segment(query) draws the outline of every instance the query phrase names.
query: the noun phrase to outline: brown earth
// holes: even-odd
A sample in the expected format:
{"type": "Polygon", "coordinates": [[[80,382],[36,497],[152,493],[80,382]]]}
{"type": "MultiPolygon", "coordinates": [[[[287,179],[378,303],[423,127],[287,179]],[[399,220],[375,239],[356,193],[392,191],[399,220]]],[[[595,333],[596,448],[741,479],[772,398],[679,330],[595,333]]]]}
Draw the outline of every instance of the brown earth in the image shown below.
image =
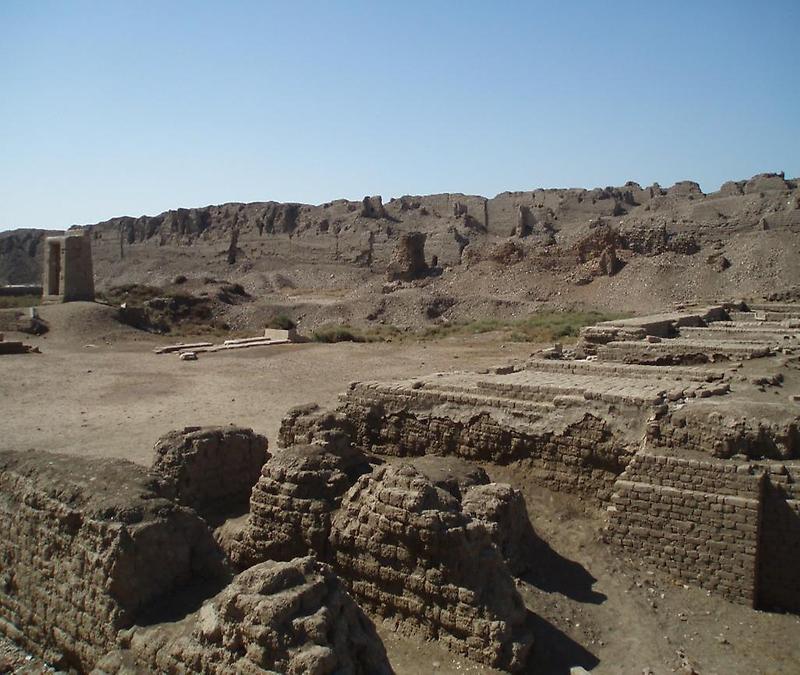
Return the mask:
{"type": "MultiPolygon", "coordinates": [[[[431,342],[354,343],[288,345],[202,355],[198,362],[183,362],[173,355],[155,356],[150,349],[168,340],[120,325],[103,305],[75,303],[41,308],[51,332],[39,337],[24,336],[25,341],[39,346],[43,354],[0,356],[0,397],[3,402],[0,450],[38,449],[76,454],[123,457],[147,466],[153,458],[153,443],[165,432],[188,425],[231,424],[252,427],[275,442],[281,419],[291,406],[313,401],[329,407],[352,380],[406,378],[443,370],[476,369],[527,357],[533,345],[504,342],[496,333],[431,342]]],[[[682,585],[621,560],[599,538],[604,516],[574,497],[535,487],[519,472],[486,465],[490,478],[510,483],[524,492],[534,529],[552,548],[540,568],[519,583],[524,599],[540,618],[534,650],[540,673],[568,673],[570,666],[582,665],[598,674],[689,672],[686,663],[702,674],[796,673],[800,670],[799,617],[759,612],[682,585]]],[[[464,659],[459,659],[432,642],[422,642],[398,635],[387,626],[377,626],[397,673],[494,672],[464,659]]],[[[3,647],[0,651],[3,672],[35,672],[36,662],[3,647]]]]}

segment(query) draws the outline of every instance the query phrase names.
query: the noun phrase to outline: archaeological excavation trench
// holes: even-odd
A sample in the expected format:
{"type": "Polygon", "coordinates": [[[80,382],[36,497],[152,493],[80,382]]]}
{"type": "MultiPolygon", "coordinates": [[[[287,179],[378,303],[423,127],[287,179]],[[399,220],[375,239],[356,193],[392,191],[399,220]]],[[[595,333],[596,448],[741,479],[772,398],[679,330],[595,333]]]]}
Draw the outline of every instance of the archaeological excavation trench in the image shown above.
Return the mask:
{"type": "Polygon", "coordinates": [[[620,559],[751,608],[800,613],[800,304],[690,306],[668,314],[606,322],[584,329],[576,347],[544,349],[525,363],[478,372],[445,372],[405,381],[352,383],[331,411],[312,403],[286,412],[277,440],[247,429],[198,427],[174,431],[157,441],[153,466],[144,468],[122,460],[77,458],[36,451],[0,452],[0,632],[56,667],[101,675],[140,673],[393,673],[376,625],[388,624],[399,634],[430,641],[475,664],[509,672],[535,672],[537,612],[523,601],[516,580],[541,568],[549,546],[532,526],[523,493],[509,485],[491,481],[485,467],[509,467],[536,489],[561,493],[605,514],[600,537],[620,559]]]}

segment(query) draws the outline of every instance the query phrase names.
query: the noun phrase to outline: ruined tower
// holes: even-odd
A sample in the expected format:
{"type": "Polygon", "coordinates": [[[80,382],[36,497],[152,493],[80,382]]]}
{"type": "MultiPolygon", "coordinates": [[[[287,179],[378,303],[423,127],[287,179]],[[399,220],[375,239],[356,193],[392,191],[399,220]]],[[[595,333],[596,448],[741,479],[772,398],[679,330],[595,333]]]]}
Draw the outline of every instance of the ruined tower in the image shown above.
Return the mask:
{"type": "Polygon", "coordinates": [[[95,297],[90,235],[87,230],[68,231],[64,236],[48,237],[45,243],[45,256],[43,272],[43,300],[52,302],[93,301],[95,297]]]}

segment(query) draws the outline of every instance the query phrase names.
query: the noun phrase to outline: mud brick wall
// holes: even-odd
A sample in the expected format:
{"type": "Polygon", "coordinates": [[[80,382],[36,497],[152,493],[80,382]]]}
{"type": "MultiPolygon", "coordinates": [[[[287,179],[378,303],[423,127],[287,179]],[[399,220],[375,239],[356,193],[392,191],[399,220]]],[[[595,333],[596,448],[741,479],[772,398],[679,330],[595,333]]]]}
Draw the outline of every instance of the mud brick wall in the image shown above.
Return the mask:
{"type": "Polygon", "coordinates": [[[614,431],[606,420],[589,413],[557,432],[545,430],[527,433],[518,428],[503,424],[486,411],[465,419],[390,409],[381,402],[374,402],[355,389],[344,399],[340,411],[352,422],[354,443],[364,451],[397,456],[419,456],[427,454],[506,464],[515,461],[523,461],[529,474],[542,485],[555,490],[579,494],[604,501],[608,499],[615,481],[635,452],[636,447],[614,431]]]}
{"type": "Polygon", "coordinates": [[[320,408],[315,402],[291,408],[282,420],[278,436],[279,447],[286,448],[297,445],[318,444],[335,451],[345,451],[351,446],[353,430],[350,420],[343,415],[320,408]]]}
{"type": "Polygon", "coordinates": [[[760,504],[763,481],[762,472],[751,473],[751,467],[721,460],[705,460],[673,457],[639,452],[615,485],[606,539],[632,557],[663,571],[675,578],[703,587],[737,602],[754,606],[757,601],[757,556],[759,545],[760,504]]]}
{"type": "Polygon", "coordinates": [[[158,440],[154,449],[155,456],[151,471],[160,478],[162,493],[184,505],[191,507],[204,514],[213,511],[222,511],[239,506],[245,507],[248,502],[251,489],[258,479],[263,465],[269,456],[267,439],[247,428],[227,427],[191,427],[180,431],[169,432],[158,440]]]}
{"type": "Polygon", "coordinates": [[[776,608],[800,612],[800,463],[795,462],[790,464],[769,467],[769,480],[765,488],[762,521],[759,585],[759,605],[767,609],[776,608]]]}
{"type": "Polygon", "coordinates": [[[252,491],[246,526],[232,546],[231,559],[241,569],[268,560],[289,560],[313,550],[322,560],[329,557],[328,543],[332,514],[339,506],[342,497],[355,481],[357,476],[370,470],[365,457],[354,448],[338,452],[329,452],[321,445],[301,445],[277,451],[263,467],[261,476],[252,491]]]}
{"type": "Polygon", "coordinates": [[[463,512],[457,499],[433,483],[410,465],[382,467],[360,478],[343,500],[341,509],[334,518],[331,536],[336,570],[347,582],[358,603],[367,611],[395,622],[398,629],[409,634],[436,640],[450,650],[491,666],[514,671],[524,668],[533,637],[526,618],[526,610],[509,571],[483,524],[463,512]]]}
{"type": "Polygon", "coordinates": [[[153,603],[194,578],[215,575],[222,571],[210,530],[196,514],[156,495],[145,469],[122,460],[94,460],[33,451],[22,453],[0,452],[0,630],[32,652],[62,667],[73,667],[84,673],[115,643],[118,630],[130,626],[153,603]]]}
{"type": "Polygon", "coordinates": [[[800,457],[800,429],[794,420],[781,423],[757,419],[738,410],[733,410],[729,416],[717,406],[707,409],[702,401],[681,410],[673,412],[661,418],[657,424],[651,424],[647,430],[648,443],[655,447],[670,448],[679,448],[710,454],[715,457],[729,458],[737,454],[760,458],[765,457],[789,459],[800,457]]]}

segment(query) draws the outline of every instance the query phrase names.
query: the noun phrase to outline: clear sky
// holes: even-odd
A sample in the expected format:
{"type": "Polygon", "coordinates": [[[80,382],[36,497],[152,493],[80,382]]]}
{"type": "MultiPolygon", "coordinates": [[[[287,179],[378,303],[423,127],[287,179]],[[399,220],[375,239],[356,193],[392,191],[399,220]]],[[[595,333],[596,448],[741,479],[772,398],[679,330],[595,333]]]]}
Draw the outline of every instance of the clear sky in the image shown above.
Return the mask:
{"type": "Polygon", "coordinates": [[[583,187],[696,179],[709,192],[725,181],[783,169],[788,176],[800,175],[800,0],[624,2],[401,1],[240,2],[0,0],[0,227],[62,227],[124,215],[155,214],[167,209],[236,201],[274,200],[318,203],[341,197],[393,196],[451,191],[486,195],[538,187],[583,187]]]}

